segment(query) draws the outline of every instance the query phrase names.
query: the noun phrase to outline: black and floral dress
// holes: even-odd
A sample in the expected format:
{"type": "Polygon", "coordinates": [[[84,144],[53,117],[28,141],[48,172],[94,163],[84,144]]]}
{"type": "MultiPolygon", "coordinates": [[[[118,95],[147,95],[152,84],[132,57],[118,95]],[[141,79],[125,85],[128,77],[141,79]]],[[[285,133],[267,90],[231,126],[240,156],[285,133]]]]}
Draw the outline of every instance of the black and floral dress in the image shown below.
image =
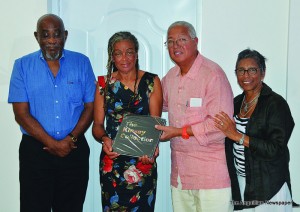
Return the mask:
{"type": "MultiPolygon", "coordinates": [[[[154,211],[155,200],[156,196],[157,174],[157,164],[143,164],[135,157],[125,156],[121,155],[112,161],[102,150],[100,158],[100,181],[102,192],[102,203],[103,211],[141,211],[146,212],[154,211]]],[[[106,113],[106,131],[109,136],[114,139],[124,115],[131,113],[145,115],[149,115],[149,96],[153,89],[155,75],[148,72],[145,72],[140,81],[135,95],[130,89],[119,81],[113,78],[111,78],[106,97],[107,108],[106,113]]],[[[100,93],[102,93],[105,86],[104,81],[104,76],[98,77],[100,93]]]]}

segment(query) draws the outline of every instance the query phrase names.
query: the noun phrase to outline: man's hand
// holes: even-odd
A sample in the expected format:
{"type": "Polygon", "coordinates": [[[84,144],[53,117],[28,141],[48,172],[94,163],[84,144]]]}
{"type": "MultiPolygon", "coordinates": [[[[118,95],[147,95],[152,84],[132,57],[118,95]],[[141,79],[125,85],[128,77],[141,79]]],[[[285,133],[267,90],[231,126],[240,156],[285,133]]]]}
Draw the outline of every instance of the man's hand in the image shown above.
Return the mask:
{"type": "Polygon", "coordinates": [[[62,140],[58,141],[55,141],[51,143],[51,144],[43,148],[43,149],[47,151],[51,154],[55,155],[59,157],[64,157],[68,155],[73,149],[77,148],[76,143],[75,143],[70,139],[72,138],[67,137],[62,140]]]}
{"type": "Polygon", "coordinates": [[[155,127],[158,131],[159,130],[163,131],[162,136],[161,134],[160,140],[165,141],[170,140],[172,138],[179,136],[181,136],[181,132],[182,132],[181,128],[178,128],[170,126],[155,125],[155,127]]]}

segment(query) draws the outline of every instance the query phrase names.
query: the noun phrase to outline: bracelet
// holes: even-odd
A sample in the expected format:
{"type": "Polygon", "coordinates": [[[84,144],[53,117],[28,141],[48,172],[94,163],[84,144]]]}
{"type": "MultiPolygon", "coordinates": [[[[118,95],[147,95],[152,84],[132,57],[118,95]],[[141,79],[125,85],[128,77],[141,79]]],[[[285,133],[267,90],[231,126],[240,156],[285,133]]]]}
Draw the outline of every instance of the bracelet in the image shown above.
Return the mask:
{"type": "Polygon", "coordinates": [[[242,134],[242,136],[238,143],[241,145],[243,145],[244,144],[245,134],[242,134]]]}
{"type": "Polygon", "coordinates": [[[182,129],[182,138],[185,139],[189,139],[190,136],[189,135],[187,132],[187,130],[188,126],[184,126],[182,129]]]}

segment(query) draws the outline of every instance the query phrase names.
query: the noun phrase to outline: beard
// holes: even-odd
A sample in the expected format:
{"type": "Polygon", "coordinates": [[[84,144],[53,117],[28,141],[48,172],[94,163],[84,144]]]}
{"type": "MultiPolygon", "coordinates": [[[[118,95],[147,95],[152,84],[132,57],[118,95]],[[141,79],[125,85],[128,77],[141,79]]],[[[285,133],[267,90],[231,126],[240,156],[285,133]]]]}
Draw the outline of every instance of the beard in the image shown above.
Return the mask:
{"type": "Polygon", "coordinates": [[[45,59],[50,61],[54,61],[59,59],[62,53],[63,46],[59,44],[55,44],[53,45],[47,44],[49,45],[46,45],[42,47],[45,59]]]}
{"type": "Polygon", "coordinates": [[[60,52],[54,53],[50,54],[52,53],[46,52],[45,55],[45,59],[48,60],[52,61],[57,60],[58,60],[60,56],[60,52]]]}

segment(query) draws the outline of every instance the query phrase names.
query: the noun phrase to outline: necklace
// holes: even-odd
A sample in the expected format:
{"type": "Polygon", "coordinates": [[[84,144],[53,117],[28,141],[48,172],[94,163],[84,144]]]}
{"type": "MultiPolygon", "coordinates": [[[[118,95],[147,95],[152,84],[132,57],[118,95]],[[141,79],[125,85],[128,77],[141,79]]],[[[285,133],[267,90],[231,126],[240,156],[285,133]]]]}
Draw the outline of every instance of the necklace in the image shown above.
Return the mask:
{"type": "Polygon", "coordinates": [[[246,103],[245,97],[244,95],[242,105],[244,105],[244,109],[242,109],[246,112],[248,112],[249,109],[257,102],[258,98],[260,95],[260,93],[258,93],[251,101],[247,102],[246,103]]]}
{"type": "Polygon", "coordinates": [[[244,95],[243,99],[240,109],[240,115],[244,117],[249,113],[254,105],[256,105],[257,102],[260,95],[260,93],[258,93],[251,101],[247,102],[245,101],[245,97],[244,95]]]}

